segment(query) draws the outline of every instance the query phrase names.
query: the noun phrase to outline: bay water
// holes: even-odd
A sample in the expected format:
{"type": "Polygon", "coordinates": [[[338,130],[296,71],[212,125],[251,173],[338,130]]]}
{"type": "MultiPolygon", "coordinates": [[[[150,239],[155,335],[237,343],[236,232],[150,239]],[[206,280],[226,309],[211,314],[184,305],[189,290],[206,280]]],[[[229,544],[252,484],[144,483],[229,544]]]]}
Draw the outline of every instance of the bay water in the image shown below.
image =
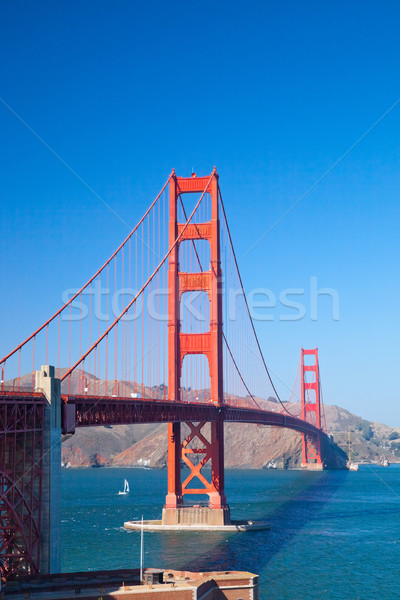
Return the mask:
{"type": "MultiPolygon", "coordinates": [[[[400,465],[392,465],[388,468],[362,465],[358,472],[330,471],[319,473],[315,472],[268,470],[226,470],[226,491],[233,519],[269,520],[271,528],[266,531],[238,533],[210,532],[144,533],[145,566],[196,571],[219,570],[247,570],[260,575],[260,600],[311,600],[323,598],[330,600],[393,600],[400,597],[400,465]]],[[[124,530],[123,523],[128,520],[160,519],[167,487],[167,472],[162,470],[93,468],[89,469],[62,469],[62,570],[66,572],[139,567],[140,554],[140,532],[124,530]],[[126,477],[132,490],[128,496],[117,495],[126,477]]]]}

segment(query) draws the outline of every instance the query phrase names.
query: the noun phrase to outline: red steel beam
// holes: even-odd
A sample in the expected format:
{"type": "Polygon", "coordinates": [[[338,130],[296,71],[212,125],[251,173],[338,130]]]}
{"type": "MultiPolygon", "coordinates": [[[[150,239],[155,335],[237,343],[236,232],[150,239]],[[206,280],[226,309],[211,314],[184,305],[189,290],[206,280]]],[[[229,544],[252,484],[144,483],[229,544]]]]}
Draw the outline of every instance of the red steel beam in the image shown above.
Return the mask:
{"type": "Polygon", "coordinates": [[[2,578],[8,579],[22,575],[32,575],[39,572],[40,561],[41,498],[43,443],[44,409],[45,400],[42,394],[11,393],[3,392],[0,396],[0,569],[2,578]]]}
{"type": "Polygon", "coordinates": [[[107,424],[111,425],[141,423],[159,423],[216,421],[220,418],[227,422],[250,423],[288,428],[314,436],[318,435],[322,432],[312,424],[301,419],[280,413],[256,409],[225,406],[218,407],[212,403],[196,402],[187,403],[183,402],[173,402],[163,399],[155,399],[116,397],[112,398],[108,397],[101,398],[94,396],[62,395],[63,403],[73,406],[76,414],[76,427],[94,426],[107,424]]]}

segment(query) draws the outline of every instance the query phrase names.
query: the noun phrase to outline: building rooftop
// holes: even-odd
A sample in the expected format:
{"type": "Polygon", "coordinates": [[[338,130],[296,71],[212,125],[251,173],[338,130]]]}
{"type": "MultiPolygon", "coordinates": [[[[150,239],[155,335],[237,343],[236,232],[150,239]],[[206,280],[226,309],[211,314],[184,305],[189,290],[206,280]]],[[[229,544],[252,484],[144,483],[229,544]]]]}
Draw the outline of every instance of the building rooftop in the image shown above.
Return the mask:
{"type": "Polygon", "coordinates": [[[158,599],[196,600],[200,597],[204,600],[243,600],[251,597],[258,600],[258,576],[248,572],[232,571],[195,572],[157,569],[152,568],[143,570],[143,584],[140,583],[140,569],[134,569],[56,574],[22,578],[17,581],[6,583],[0,595],[0,600],[104,600],[108,599],[123,600],[158,599]]]}

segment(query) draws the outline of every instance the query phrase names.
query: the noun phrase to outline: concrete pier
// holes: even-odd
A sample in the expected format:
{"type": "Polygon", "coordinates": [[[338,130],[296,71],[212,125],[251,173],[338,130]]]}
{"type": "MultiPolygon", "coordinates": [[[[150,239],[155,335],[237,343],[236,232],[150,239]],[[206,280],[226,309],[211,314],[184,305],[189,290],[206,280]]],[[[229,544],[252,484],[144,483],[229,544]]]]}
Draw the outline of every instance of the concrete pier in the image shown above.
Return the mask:
{"type": "Polygon", "coordinates": [[[309,462],[311,463],[303,463],[301,464],[301,468],[305,470],[316,471],[320,471],[324,470],[324,466],[323,463],[316,463],[318,462],[313,463],[309,462]]]}
{"type": "Polygon", "coordinates": [[[162,520],[145,520],[143,521],[128,521],[124,523],[124,528],[128,530],[140,530],[156,532],[178,532],[182,531],[217,532],[242,532],[260,530],[266,530],[270,529],[270,523],[263,521],[231,521],[226,524],[211,524],[206,521],[202,523],[198,522],[187,523],[183,522],[169,524],[165,524],[162,520]]]}
{"type": "Polygon", "coordinates": [[[61,518],[60,514],[61,478],[61,407],[60,380],[55,377],[55,370],[53,366],[46,365],[41,367],[41,370],[36,372],[35,383],[35,391],[43,393],[47,401],[44,413],[42,476],[41,526],[40,561],[40,572],[44,574],[60,573],[60,528],[61,518]]]}
{"type": "Polygon", "coordinates": [[[162,525],[186,525],[190,526],[199,525],[222,526],[230,525],[231,521],[230,516],[230,510],[228,506],[220,508],[212,508],[208,506],[185,506],[174,508],[170,508],[164,507],[162,513],[162,525]]]}

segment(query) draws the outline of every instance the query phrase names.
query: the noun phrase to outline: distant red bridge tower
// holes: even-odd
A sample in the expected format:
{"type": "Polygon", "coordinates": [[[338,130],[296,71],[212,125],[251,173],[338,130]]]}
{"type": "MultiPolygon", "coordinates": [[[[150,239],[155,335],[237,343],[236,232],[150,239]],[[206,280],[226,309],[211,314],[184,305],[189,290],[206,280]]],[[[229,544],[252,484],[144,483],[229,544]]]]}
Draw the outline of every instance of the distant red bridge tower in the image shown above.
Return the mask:
{"type": "MultiPolygon", "coordinates": [[[[321,431],[321,409],[320,384],[318,354],[318,348],[307,350],[301,348],[301,419],[311,422],[321,431]],[[310,357],[309,361],[305,361],[305,357],[310,357]],[[307,418],[310,413],[311,418],[307,418]]],[[[323,469],[323,463],[321,457],[321,436],[315,437],[310,437],[307,433],[302,433],[302,467],[315,470],[323,469]]]]}

